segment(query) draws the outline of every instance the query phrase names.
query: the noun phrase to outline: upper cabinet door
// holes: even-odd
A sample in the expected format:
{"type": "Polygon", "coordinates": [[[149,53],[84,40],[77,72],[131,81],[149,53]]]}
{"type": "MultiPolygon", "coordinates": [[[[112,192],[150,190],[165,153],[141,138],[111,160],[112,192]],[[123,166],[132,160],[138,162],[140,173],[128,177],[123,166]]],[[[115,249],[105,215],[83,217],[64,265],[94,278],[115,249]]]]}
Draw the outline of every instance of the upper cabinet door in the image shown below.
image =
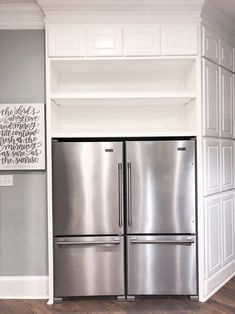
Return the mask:
{"type": "Polygon", "coordinates": [[[197,55],[198,53],[198,30],[197,26],[192,26],[184,25],[186,26],[181,25],[183,26],[163,26],[162,29],[162,54],[165,55],[197,55]]]}
{"type": "Polygon", "coordinates": [[[204,194],[207,195],[214,194],[220,192],[220,147],[219,140],[211,140],[205,139],[204,142],[204,194]]]}
{"type": "Polygon", "coordinates": [[[87,33],[87,56],[122,56],[122,30],[121,26],[107,25],[92,25],[94,26],[89,26],[88,25],[86,35],[87,33]]]}
{"type": "Polygon", "coordinates": [[[224,191],[229,190],[233,188],[233,141],[229,140],[221,140],[221,155],[220,159],[221,163],[220,170],[221,168],[221,191],[224,191]]]}
{"type": "Polygon", "coordinates": [[[124,48],[123,46],[125,56],[151,56],[160,55],[160,27],[156,26],[149,26],[136,25],[132,26],[125,26],[123,36],[124,34],[124,48]]]}
{"type": "Polygon", "coordinates": [[[232,71],[233,71],[233,50],[232,46],[231,46],[221,39],[220,42],[220,65],[232,71]]]}
{"type": "Polygon", "coordinates": [[[85,46],[84,33],[84,29],[75,24],[71,24],[67,25],[57,25],[49,26],[48,33],[48,53],[49,57],[78,57],[85,56],[85,46]]]}
{"type": "Polygon", "coordinates": [[[233,74],[230,72],[222,68],[220,68],[220,75],[221,83],[220,81],[221,95],[221,103],[220,107],[221,113],[221,125],[220,136],[226,138],[232,138],[233,136],[233,74]]]}
{"type": "Polygon", "coordinates": [[[202,55],[211,60],[219,64],[219,39],[214,32],[203,27],[202,30],[203,41],[202,46],[202,55]]]}
{"type": "Polygon", "coordinates": [[[204,115],[203,122],[203,132],[205,136],[210,136],[219,137],[219,66],[203,58],[203,117],[204,115]]]}

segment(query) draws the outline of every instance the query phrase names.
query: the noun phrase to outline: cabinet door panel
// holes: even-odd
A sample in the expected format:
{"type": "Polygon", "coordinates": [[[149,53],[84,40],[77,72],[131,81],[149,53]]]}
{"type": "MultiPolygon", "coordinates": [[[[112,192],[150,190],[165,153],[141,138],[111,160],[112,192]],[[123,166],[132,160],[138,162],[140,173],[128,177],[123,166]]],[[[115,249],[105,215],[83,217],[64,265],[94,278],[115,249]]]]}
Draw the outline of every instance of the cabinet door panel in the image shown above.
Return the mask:
{"type": "Polygon", "coordinates": [[[204,135],[209,136],[219,137],[219,67],[213,63],[203,58],[203,112],[204,116],[203,123],[203,127],[204,135]]]}
{"type": "Polygon", "coordinates": [[[107,25],[109,26],[102,26],[98,25],[96,26],[88,27],[87,30],[87,55],[90,56],[122,56],[122,31],[121,27],[117,26],[107,25]]]}
{"type": "Polygon", "coordinates": [[[220,42],[220,65],[221,65],[226,68],[232,71],[233,69],[233,50],[232,46],[231,46],[221,39],[220,42]]]}
{"type": "Polygon", "coordinates": [[[223,265],[227,264],[233,260],[235,256],[234,251],[234,239],[235,235],[234,228],[234,192],[225,195],[221,197],[222,217],[222,224],[223,254],[223,265]]]}
{"type": "Polygon", "coordinates": [[[124,55],[129,56],[145,56],[143,55],[149,56],[160,55],[160,27],[156,26],[126,26],[124,29],[124,55]]]}
{"type": "Polygon", "coordinates": [[[221,140],[220,146],[221,152],[220,160],[221,162],[221,167],[220,165],[221,173],[221,191],[224,191],[229,190],[233,188],[233,141],[225,140],[221,140]]]}
{"type": "Polygon", "coordinates": [[[165,55],[196,55],[198,52],[198,31],[197,26],[163,26],[162,29],[162,54],[165,55]]]}
{"type": "Polygon", "coordinates": [[[218,64],[219,62],[219,39],[214,32],[204,27],[203,28],[202,32],[203,34],[203,40],[202,55],[218,64]]]}
{"type": "Polygon", "coordinates": [[[48,32],[48,42],[49,52],[48,50],[49,57],[72,56],[76,57],[81,56],[85,56],[84,30],[76,25],[69,24],[69,25],[54,26],[50,26],[48,32]]]}
{"type": "Polygon", "coordinates": [[[205,199],[205,261],[206,265],[205,266],[206,271],[205,275],[207,279],[209,277],[218,271],[222,267],[221,252],[221,219],[220,200],[219,196],[213,196],[205,199]]]}
{"type": "Polygon", "coordinates": [[[220,106],[221,116],[221,128],[220,133],[221,137],[228,138],[232,138],[233,136],[233,77],[232,73],[222,68],[220,68],[220,82],[221,96],[220,102],[221,102],[220,106]]]}
{"type": "Polygon", "coordinates": [[[204,139],[204,195],[208,195],[220,192],[220,157],[219,140],[210,140],[206,139],[205,141],[204,139]]]}

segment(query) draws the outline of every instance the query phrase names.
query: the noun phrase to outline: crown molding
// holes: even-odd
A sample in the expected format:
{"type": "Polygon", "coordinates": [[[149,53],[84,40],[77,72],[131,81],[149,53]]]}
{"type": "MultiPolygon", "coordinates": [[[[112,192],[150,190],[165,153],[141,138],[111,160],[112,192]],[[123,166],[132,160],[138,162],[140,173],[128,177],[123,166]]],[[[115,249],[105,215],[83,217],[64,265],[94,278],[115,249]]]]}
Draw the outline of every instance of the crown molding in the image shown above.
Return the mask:
{"type": "Polygon", "coordinates": [[[235,20],[230,15],[226,14],[222,11],[218,5],[207,0],[203,8],[201,15],[201,20],[203,25],[213,28],[223,36],[228,39],[233,46],[235,43],[235,20]]]}
{"type": "Polygon", "coordinates": [[[18,3],[16,4],[10,3],[8,4],[0,4],[0,29],[16,30],[21,29],[44,29],[44,15],[40,7],[35,3],[18,3]]]}
{"type": "Polygon", "coordinates": [[[189,21],[198,22],[200,19],[200,13],[205,0],[127,0],[81,0],[36,0],[41,7],[46,17],[46,22],[54,22],[58,21],[69,22],[92,22],[93,18],[102,22],[108,22],[112,21],[119,22],[143,21],[156,22],[156,17],[157,17],[163,20],[168,18],[168,21],[172,19],[175,21],[182,21],[182,17],[189,21]]]}

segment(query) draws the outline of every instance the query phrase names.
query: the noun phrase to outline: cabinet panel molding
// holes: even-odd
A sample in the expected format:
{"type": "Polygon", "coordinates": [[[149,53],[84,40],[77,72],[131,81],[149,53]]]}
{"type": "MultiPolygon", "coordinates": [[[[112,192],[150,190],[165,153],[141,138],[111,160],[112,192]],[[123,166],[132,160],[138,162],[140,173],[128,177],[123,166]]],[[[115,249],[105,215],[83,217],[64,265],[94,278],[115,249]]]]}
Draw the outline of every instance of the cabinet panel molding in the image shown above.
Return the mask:
{"type": "Polygon", "coordinates": [[[221,123],[220,136],[226,138],[232,138],[233,136],[233,74],[227,70],[222,68],[220,68],[220,107],[221,123]]]}
{"type": "Polygon", "coordinates": [[[216,34],[212,31],[204,27],[202,29],[202,35],[203,39],[202,46],[202,55],[218,64],[219,64],[219,39],[216,34]]]}
{"type": "Polygon", "coordinates": [[[205,266],[206,270],[205,277],[207,278],[217,272],[222,267],[221,252],[221,218],[220,199],[219,195],[215,195],[217,196],[212,196],[205,199],[205,266]]]}
{"type": "Polygon", "coordinates": [[[192,26],[186,25],[184,26],[162,26],[162,54],[165,55],[196,55],[198,52],[198,30],[197,26],[192,26]]]}
{"type": "Polygon", "coordinates": [[[85,56],[85,44],[84,29],[75,24],[75,25],[70,24],[68,25],[54,25],[49,27],[48,32],[48,51],[49,57],[64,57],[68,56],[75,57],[80,57],[85,56]]]}
{"type": "Polygon", "coordinates": [[[109,25],[105,26],[98,25],[94,26],[87,26],[86,37],[87,35],[87,56],[122,56],[122,28],[118,26],[109,25]]]}
{"type": "Polygon", "coordinates": [[[222,39],[220,39],[220,65],[224,67],[229,70],[233,71],[233,47],[227,43],[222,39]]]}
{"type": "Polygon", "coordinates": [[[124,56],[153,56],[160,55],[161,51],[160,49],[161,39],[160,37],[161,33],[161,28],[158,26],[143,26],[138,25],[134,26],[125,26],[123,30],[124,50],[124,56]]]}
{"type": "Polygon", "coordinates": [[[234,243],[235,241],[234,218],[234,191],[227,193],[221,197],[222,219],[222,232],[223,254],[223,265],[225,265],[229,263],[234,260],[235,256],[234,251],[235,247],[234,243]]]}
{"type": "Polygon", "coordinates": [[[220,154],[221,154],[220,158],[221,166],[220,164],[221,176],[221,181],[220,179],[221,185],[221,191],[224,191],[229,190],[233,188],[233,173],[234,169],[233,162],[234,158],[233,157],[233,141],[231,140],[221,140],[220,143],[220,154]]]}
{"type": "Polygon", "coordinates": [[[219,137],[219,66],[203,58],[203,116],[204,114],[203,123],[203,132],[205,136],[219,137]]]}
{"type": "Polygon", "coordinates": [[[204,195],[209,195],[217,193],[220,191],[220,147],[219,140],[209,139],[204,139],[204,195]]]}

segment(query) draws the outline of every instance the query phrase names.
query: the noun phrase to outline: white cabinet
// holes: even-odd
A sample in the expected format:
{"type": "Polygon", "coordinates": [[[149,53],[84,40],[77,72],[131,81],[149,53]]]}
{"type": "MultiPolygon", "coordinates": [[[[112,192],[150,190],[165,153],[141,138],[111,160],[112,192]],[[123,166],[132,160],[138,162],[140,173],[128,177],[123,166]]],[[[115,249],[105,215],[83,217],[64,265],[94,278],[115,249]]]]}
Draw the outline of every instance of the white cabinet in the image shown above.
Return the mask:
{"type": "Polygon", "coordinates": [[[226,138],[232,138],[233,136],[233,74],[230,72],[222,68],[220,68],[220,105],[221,125],[220,136],[226,138]]]}
{"type": "Polygon", "coordinates": [[[202,29],[202,55],[207,58],[213,61],[218,64],[219,64],[219,39],[216,34],[212,31],[204,27],[202,29]]]}
{"type": "Polygon", "coordinates": [[[232,71],[233,71],[233,47],[227,43],[222,39],[220,39],[220,65],[232,71]]]}
{"type": "Polygon", "coordinates": [[[206,271],[205,275],[206,279],[215,273],[222,267],[221,250],[221,217],[220,202],[220,198],[217,194],[216,196],[212,196],[205,199],[205,267],[206,271]]]}
{"type": "Polygon", "coordinates": [[[187,25],[177,26],[173,25],[175,26],[162,26],[162,54],[165,55],[196,55],[198,52],[198,31],[197,26],[191,26],[187,25]]]}
{"type": "Polygon", "coordinates": [[[70,24],[66,25],[54,25],[49,27],[48,32],[48,53],[49,57],[59,57],[63,56],[76,57],[80,57],[85,56],[85,42],[84,31],[83,27],[81,27],[75,24],[70,24]]]}
{"type": "Polygon", "coordinates": [[[218,193],[220,190],[220,145],[219,140],[205,139],[204,142],[204,194],[207,195],[218,193]]]}
{"type": "Polygon", "coordinates": [[[234,243],[235,239],[234,220],[234,192],[229,192],[221,196],[222,221],[222,236],[223,250],[222,254],[223,258],[222,261],[224,266],[234,260],[235,256],[234,251],[235,247],[234,243]]]}
{"type": "Polygon", "coordinates": [[[160,33],[160,27],[158,26],[132,25],[134,26],[125,26],[123,31],[124,53],[125,56],[153,56],[160,55],[161,52],[160,47],[161,38],[160,40],[161,31],[160,33]]]}
{"type": "Polygon", "coordinates": [[[220,154],[221,154],[220,158],[221,166],[220,164],[221,174],[221,181],[220,179],[221,185],[221,191],[224,191],[229,190],[233,188],[233,141],[229,140],[221,140],[220,143],[220,154]]]}
{"type": "Polygon", "coordinates": [[[219,137],[219,67],[215,64],[203,58],[203,132],[205,136],[210,136],[219,137]]]}
{"type": "Polygon", "coordinates": [[[121,26],[109,25],[96,25],[92,26],[87,26],[87,31],[86,33],[87,37],[87,56],[122,56],[122,30],[121,26]]]}

